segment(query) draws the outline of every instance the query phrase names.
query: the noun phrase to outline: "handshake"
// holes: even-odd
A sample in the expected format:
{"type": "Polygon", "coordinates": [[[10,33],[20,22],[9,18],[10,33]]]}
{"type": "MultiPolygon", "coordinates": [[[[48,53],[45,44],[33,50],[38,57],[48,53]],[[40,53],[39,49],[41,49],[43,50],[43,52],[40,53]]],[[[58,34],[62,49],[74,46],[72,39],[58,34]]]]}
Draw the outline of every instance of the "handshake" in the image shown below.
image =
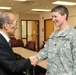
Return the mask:
{"type": "Polygon", "coordinates": [[[32,65],[35,67],[38,63],[38,57],[36,56],[33,56],[29,57],[29,58],[31,62],[31,66],[32,65]]]}

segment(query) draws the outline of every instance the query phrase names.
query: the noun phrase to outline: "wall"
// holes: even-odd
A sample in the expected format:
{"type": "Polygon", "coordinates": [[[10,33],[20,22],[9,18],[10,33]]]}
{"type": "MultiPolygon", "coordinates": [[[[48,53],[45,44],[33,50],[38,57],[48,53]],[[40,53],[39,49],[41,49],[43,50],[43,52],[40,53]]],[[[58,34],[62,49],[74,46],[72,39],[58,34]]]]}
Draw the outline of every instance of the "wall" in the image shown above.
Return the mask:
{"type": "Polygon", "coordinates": [[[20,25],[19,18],[19,14],[15,14],[16,17],[18,21],[17,22],[17,28],[15,32],[15,36],[16,38],[20,38],[21,37],[20,30],[20,25]]]}
{"type": "Polygon", "coordinates": [[[39,32],[40,36],[39,34],[40,40],[39,38],[40,46],[44,43],[41,41],[44,41],[44,30],[43,32],[44,28],[44,20],[47,19],[51,19],[51,13],[47,13],[45,14],[41,14],[40,17],[39,21],[40,25],[39,23],[40,27],[39,30],[40,28],[40,34],[39,32]]]}
{"type": "Polygon", "coordinates": [[[19,19],[22,20],[39,20],[39,15],[35,14],[19,14],[19,19]]]}
{"type": "Polygon", "coordinates": [[[68,22],[70,26],[71,24],[74,28],[76,25],[76,7],[71,7],[69,10],[69,15],[68,22]]]}

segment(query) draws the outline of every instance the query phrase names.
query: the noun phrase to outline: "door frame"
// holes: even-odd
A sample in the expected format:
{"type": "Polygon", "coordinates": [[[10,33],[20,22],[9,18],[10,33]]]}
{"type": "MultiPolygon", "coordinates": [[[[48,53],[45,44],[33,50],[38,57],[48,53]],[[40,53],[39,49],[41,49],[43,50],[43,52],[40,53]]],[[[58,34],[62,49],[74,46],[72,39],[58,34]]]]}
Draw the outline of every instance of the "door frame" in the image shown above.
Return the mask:
{"type": "Polygon", "coordinates": [[[28,40],[28,21],[37,21],[38,22],[37,27],[37,49],[39,49],[39,20],[20,20],[22,21],[26,21],[26,38],[22,38],[22,23],[21,26],[21,39],[26,39],[26,44],[28,40]]]}

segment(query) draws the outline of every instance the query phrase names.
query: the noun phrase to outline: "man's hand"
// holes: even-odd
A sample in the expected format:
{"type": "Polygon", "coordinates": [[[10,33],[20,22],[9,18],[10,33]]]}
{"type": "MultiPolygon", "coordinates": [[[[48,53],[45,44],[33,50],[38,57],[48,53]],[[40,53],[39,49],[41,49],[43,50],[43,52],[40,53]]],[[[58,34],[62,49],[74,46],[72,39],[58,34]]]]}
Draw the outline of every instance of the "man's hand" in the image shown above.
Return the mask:
{"type": "Polygon", "coordinates": [[[33,56],[29,57],[29,58],[31,62],[31,65],[36,66],[38,63],[38,57],[36,56],[33,56]]]}

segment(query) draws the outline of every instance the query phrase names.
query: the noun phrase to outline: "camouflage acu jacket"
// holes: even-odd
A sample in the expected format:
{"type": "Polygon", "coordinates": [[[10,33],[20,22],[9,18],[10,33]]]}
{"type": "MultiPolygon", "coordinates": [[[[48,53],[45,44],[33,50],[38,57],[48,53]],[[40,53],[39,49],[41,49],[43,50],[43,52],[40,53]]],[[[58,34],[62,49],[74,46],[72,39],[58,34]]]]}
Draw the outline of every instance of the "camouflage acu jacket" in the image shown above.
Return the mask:
{"type": "Polygon", "coordinates": [[[64,32],[57,36],[56,35],[58,34],[59,30],[54,31],[51,35],[46,43],[45,42],[44,48],[39,51],[38,56],[39,60],[42,60],[47,59],[47,70],[46,75],[76,75],[76,29],[72,28],[74,27],[69,26],[64,32]]]}

